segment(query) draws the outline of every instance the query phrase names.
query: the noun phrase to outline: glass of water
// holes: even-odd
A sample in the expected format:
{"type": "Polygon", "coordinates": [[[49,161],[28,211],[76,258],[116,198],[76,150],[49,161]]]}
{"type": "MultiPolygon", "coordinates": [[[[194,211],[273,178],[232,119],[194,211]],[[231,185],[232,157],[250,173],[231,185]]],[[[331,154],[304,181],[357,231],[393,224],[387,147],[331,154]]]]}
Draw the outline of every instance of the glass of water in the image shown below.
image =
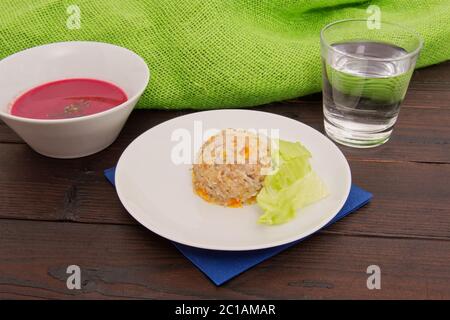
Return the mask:
{"type": "Polygon", "coordinates": [[[325,130],[329,137],[339,143],[353,147],[366,148],[381,145],[389,139],[398,116],[401,104],[405,96],[423,42],[420,36],[413,31],[393,23],[381,22],[377,24],[367,20],[350,19],[338,21],[325,26],[321,33],[321,45],[323,72],[323,105],[325,130]]]}

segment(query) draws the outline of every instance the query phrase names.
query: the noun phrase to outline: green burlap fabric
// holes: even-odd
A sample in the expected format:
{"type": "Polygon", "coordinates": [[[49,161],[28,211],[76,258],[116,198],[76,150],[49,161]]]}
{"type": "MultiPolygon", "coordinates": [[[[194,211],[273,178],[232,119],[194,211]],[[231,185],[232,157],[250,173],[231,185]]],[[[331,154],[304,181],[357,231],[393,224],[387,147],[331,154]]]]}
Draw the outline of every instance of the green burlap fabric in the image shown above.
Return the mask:
{"type": "Polygon", "coordinates": [[[378,5],[382,12],[382,19],[410,26],[417,30],[425,40],[425,45],[418,63],[420,67],[450,59],[450,1],[396,0],[363,1],[355,0],[299,0],[295,1],[269,0],[85,0],[0,0],[0,59],[25,48],[52,42],[74,40],[92,40],[112,43],[129,48],[144,57],[152,72],[151,82],[138,107],[148,108],[189,108],[206,109],[224,107],[252,106],[296,97],[319,91],[321,86],[321,74],[319,32],[324,25],[333,21],[348,18],[367,18],[366,8],[372,4],[378,5]],[[67,28],[67,7],[74,4],[81,8],[81,28],[73,30],[67,28]]]}

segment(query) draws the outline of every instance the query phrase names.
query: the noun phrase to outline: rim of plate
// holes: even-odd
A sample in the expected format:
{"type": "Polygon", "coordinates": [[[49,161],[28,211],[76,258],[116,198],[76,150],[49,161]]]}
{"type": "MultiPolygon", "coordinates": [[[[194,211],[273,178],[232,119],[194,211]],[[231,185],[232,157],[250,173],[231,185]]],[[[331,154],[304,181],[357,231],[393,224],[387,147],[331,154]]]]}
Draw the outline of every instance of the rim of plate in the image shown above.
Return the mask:
{"type": "Polygon", "coordinates": [[[292,119],[288,117],[264,111],[243,109],[218,109],[214,110],[210,110],[194,112],[167,120],[145,131],[131,142],[122,153],[116,166],[115,181],[116,191],[122,204],[130,215],[140,224],[152,232],[164,238],[177,243],[192,247],[209,250],[230,251],[245,251],[267,249],[291,243],[309,236],[315,233],[324,227],[337,215],[344,205],[350,192],[352,181],[350,166],[342,151],[326,136],[319,131],[297,120],[292,119]],[[252,245],[237,247],[218,246],[214,245],[211,246],[193,242],[181,240],[174,237],[163,232],[157,232],[158,228],[147,221],[144,223],[140,221],[140,214],[133,212],[127,205],[126,197],[120,187],[122,164],[128,151],[131,149],[132,145],[145,136],[150,131],[155,130],[169,122],[184,118],[196,116],[205,113],[215,113],[217,112],[248,112],[261,113],[293,122],[309,130],[311,130],[323,137],[330,147],[335,150],[345,165],[347,179],[346,184],[345,197],[338,203],[336,211],[321,223],[306,232],[281,240],[261,245],[252,245]]]}

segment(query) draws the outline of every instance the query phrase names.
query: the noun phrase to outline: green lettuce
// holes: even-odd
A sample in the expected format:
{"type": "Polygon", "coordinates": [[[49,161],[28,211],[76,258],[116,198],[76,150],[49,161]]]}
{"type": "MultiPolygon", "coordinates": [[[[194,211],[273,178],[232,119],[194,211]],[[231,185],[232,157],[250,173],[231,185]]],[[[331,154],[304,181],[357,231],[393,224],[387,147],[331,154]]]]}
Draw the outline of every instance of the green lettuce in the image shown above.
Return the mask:
{"type": "Polygon", "coordinates": [[[278,149],[279,153],[278,166],[278,170],[273,174],[266,177],[264,181],[264,186],[257,196],[257,202],[264,213],[259,219],[259,223],[270,225],[281,224],[289,221],[295,217],[298,210],[327,196],[328,194],[327,188],[318,175],[313,171],[309,161],[311,154],[305,147],[298,142],[291,142],[280,140],[278,149]]]}

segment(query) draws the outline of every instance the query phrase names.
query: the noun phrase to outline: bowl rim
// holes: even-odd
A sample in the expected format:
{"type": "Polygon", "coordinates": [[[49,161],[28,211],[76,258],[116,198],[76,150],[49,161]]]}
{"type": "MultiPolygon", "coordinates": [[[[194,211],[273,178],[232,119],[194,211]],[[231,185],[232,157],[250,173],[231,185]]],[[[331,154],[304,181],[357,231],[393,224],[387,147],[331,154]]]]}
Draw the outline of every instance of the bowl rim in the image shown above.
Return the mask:
{"type": "Polygon", "coordinates": [[[145,80],[142,86],[138,89],[137,93],[130,97],[124,102],[121,104],[101,112],[96,113],[89,115],[78,117],[63,119],[36,119],[17,116],[0,109],[0,116],[5,118],[22,122],[37,124],[55,124],[81,122],[87,120],[94,119],[112,113],[129,105],[133,101],[139,98],[146,89],[151,77],[150,69],[144,59],[139,55],[130,49],[106,42],[90,41],[66,41],[62,42],[55,42],[32,47],[15,53],[0,60],[0,65],[9,61],[17,56],[36,49],[60,45],[81,45],[85,44],[92,45],[114,47],[126,51],[139,60],[145,68],[145,80]]]}

